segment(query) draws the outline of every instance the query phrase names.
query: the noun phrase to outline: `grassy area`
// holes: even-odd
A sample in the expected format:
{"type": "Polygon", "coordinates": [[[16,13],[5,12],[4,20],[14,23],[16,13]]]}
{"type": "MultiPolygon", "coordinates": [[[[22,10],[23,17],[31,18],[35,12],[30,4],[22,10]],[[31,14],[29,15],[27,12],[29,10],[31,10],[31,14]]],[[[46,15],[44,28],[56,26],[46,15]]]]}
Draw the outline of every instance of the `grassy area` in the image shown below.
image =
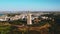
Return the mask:
{"type": "Polygon", "coordinates": [[[9,32],[10,30],[10,26],[0,26],[0,30],[1,34],[5,34],[9,32]]]}
{"type": "Polygon", "coordinates": [[[10,31],[10,27],[11,27],[9,23],[6,22],[2,23],[0,21],[0,34],[5,34],[9,32],[10,31]]]}

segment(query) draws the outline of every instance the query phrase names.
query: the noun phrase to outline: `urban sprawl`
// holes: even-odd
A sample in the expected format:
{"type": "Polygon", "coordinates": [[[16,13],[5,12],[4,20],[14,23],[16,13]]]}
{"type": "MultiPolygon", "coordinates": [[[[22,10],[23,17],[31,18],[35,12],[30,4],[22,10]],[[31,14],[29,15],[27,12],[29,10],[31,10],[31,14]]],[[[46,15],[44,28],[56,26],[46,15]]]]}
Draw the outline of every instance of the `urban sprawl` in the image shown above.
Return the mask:
{"type": "MultiPolygon", "coordinates": [[[[8,33],[13,34],[17,34],[15,33],[22,34],[30,34],[28,33],[33,34],[31,33],[37,34],[37,32],[38,30],[38,34],[40,33],[41,34],[45,34],[52,33],[50,34],[56,33],[56,31],[60,30],[59,28],[59,24],[60,20],[59,22],[60,18],[60,12],[24,12],[20,13],[10,13],[4,14],[0,16],[0,33],[3,33],[5,32],[5,34],[7,30],[7,33],[10,34],[8,33]],[[7,27],[4,27],[5,26],[7,27]],[[6,31],[5,30],[6,28],[6,31]],[[55,30],[55,31],[54,32],[54,30],[55,30]],[[2,31],[3,31],[3,32],[2,32],[2,31]]],[[[58,31],[58,33],[59,33],[59,32],[58,31]]]]}

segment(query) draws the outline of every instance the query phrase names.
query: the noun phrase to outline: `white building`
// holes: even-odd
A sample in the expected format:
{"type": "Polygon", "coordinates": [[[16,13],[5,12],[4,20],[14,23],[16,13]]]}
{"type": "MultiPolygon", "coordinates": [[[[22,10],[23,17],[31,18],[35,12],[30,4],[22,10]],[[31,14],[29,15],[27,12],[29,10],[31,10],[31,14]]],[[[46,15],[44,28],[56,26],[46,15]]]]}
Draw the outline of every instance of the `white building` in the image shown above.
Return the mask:
{"type": "Polygon", "coordinates": [[[0,16],[0,21],[6,21],[11,17],[6,16],[8,15],[2,15],[4,16],[0,16]]]}

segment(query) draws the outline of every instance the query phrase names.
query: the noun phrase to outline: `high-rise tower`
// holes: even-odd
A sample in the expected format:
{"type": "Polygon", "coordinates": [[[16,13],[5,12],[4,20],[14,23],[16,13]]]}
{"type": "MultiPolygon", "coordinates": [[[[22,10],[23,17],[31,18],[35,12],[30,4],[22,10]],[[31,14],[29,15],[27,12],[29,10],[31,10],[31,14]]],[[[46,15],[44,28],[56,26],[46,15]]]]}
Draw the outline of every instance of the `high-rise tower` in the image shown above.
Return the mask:
{"type": "Polygon", "coordinates": [[[31,15],[33,15],[29,12],[27,12],[27,25],[32,25],[31,15]]]}

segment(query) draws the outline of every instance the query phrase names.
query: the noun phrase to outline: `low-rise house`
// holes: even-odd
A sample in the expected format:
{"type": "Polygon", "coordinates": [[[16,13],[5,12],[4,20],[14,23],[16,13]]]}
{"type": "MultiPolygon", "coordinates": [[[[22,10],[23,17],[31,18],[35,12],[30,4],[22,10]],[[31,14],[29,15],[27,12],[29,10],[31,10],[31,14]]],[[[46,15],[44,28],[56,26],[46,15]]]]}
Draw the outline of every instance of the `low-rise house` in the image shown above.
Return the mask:
{"type": "Polygon", "coordinates": [[[8,21],[9,18],[11,18],[6,15],[2,15],[4,16],[0,16],[0,21],[8,21]]]}

